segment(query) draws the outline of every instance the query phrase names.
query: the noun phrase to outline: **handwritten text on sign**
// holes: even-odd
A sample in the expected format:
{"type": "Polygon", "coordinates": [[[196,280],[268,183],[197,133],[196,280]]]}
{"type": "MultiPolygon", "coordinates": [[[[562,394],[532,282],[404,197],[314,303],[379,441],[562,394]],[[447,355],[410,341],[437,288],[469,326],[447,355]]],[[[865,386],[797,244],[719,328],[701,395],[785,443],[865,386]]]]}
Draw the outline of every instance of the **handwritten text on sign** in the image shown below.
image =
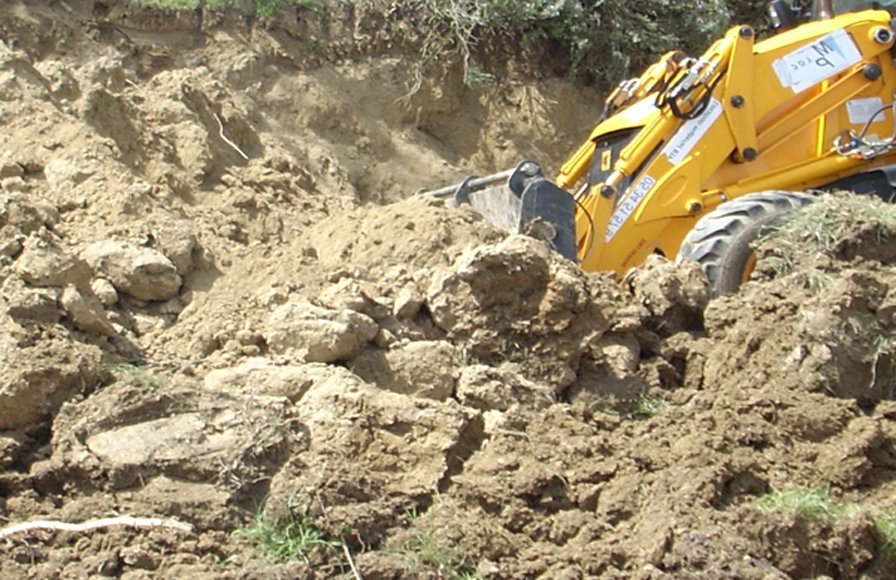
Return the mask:
{"type": "Polygon", "coordinates": [[[845,30],[838,30],[824,36],[785,55],[773,63],[773,69],[782,85],[798,93],[846,69],[861,60],[862,56],[855,43],[845,30]]]}

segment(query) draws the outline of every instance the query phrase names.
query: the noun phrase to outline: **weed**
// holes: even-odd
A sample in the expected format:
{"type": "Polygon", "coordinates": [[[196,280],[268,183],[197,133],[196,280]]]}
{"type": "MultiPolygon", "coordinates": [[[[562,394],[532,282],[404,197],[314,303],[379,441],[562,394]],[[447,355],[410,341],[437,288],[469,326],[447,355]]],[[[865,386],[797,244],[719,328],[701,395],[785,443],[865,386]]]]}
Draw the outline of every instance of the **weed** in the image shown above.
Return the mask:
{"type": "MultiPolygon", "coordinates": [[[[853,518],[865,511],[860,506],[833,500],[827,488],[817,489],[800,487],[792,489],[774,492],[758,497],[749,504],[750,507],[764,511],[787,511],[796,513],[808,518],[813,518],[832,523],[841,520],[853,518]]],[[[888,557],[896,553],[896,518],[886,513],[871,513],[871,518],[879,538],[879,547],[882,554],[888,557]]]]}
{"type": "Polygon", "coordinates": [[[634,419],[646,419],[655,416],[671,406],[670,402],[664,399],[646,394],[642,394],[636,399],[632,410],[627,414],[634,419]]]}
{"type": "Polygon", "coordinates": [[[111,384],[121,379],[125,379],[150,389],[157,389],[167,384],[168,378],[157,373],[145,366],[135,363],[119,363],[119,364],[104,366],[101,372],[101,385],[106,385],[111,384]]]}
{"type": "Polygon", "coordinates": [[[472,89],[483,89],[491,87],[496,84],[496,77],[489,73],[483,71],[473,64],[467,68],[465,79],[465,84],[472,89]]]}
{"type": "Polygon", "coordinates": [[[482,577],[471,569],[465,556],[459,554],[457,548],[435,531],[428,529],[413,535],[401,545],[397,551],[408,559],[408,567],[415,570],[426,569],[434,570],[440,578],[444,578],[448,580],[478,580],[482,577]]]}
{"type": "Polygon", "coordinates": [[[605,398],[598,398],[589,403],[589,408],[594,411],[605,413],[629,420],[644,420],[659,414],[674,404],[662,398],[643,393],[636,398],[619,400],[613,397],[605,398]]]}
{"type": "Polygon", "coordinates": [[[251,526],[235,530],[231,535],[243,538],[254,544],[256,550],[271,562],[280,562],[302,559],[306,564],[311,565],[311,556],[318,552],[336,552],[342,543],[324,538],[308,517],[304,507],[290,505],[286,515],[273,520],[267,514],[265,510],[260,510],[251,526]]]}
{"type": "Polygon", "coordinates": [[[763,511],[787,511],[794,512],[807,517],[820,519],[831,522],[848,517],[853,517],[857,512],[857,507],[850,506],[831,500],[828,488],[814,489],[799,487],[793,489],[769,493],[754,500],[750,506],[763,511]]]}
{"type": "Polygon", "coordinates": [[[871,517],[876,529],[880,537],[882,546],[880,547],[882,554],[886,557],[893,557],[896,553],[896,518],[888,514],[878,514],[871,517]]]}

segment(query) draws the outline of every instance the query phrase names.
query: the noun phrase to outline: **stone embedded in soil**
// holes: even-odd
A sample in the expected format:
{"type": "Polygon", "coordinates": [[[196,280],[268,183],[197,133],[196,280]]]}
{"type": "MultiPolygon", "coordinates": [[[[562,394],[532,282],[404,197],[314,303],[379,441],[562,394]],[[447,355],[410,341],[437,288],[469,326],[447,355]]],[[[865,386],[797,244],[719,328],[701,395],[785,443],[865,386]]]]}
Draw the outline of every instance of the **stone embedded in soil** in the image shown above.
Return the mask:
{"type": "Polygon", "coordinates": [[[350,360],[360,353],[377,334],[379,327],[370,317],[351,310],[338,311],[320,307],[307,302],[290,302],[275,309],[268,318],[265,333],[265,338],[270,349],[277,354],[292,354],[307,362],[331,362],[339,360],[350,360]]]}
{"type": "Polygon", "coordinates": [[[454,345],[446,341],[413,341],[406,345],[387,351],[370,350],[352,360],[351,370],[364,379],[380,388],[400,393],[443,401],[452,396],[460,356],[454,345]]]}
{"type": "Polygon", "coordinates": [[[111,241],[98,241],[85,248],[81,255],[94,270],[112,283],[118,291],[144,301],[165,301],[177,295],[182,283],[182,278],[178,275],[176,266],[160,252],[151,248],[141,247],[121,242],[111,241]]]}
{"type": "Polygon", "coordinates": [[[203,252],[190,223],[186,221],[168,217],[152,228],[152,235],[158,245],[161,252],[175,265],[177,273],[182,276],[190,272],[197,264],[196,256],[203,252]]]}
{"type": "Polygon", "coordinates": [[[370,292],[366,291],[359,282],[350,278],[344,278],[335,284],[324,289],[318,298],[321,304],[333,310],[352,310],[366,315],[376,320],[380,320],[388,316],[390,311],[388,307],[372,296],[370,292]]]}
{"type": "Polygon", "coordinates": [[[538,385],[509,368],[495,368],[484,365],[470,365],[462,369],[457,382],[457,398],[464,405],[484,411],[494,410],[505,411],[515,408],[534,410],[542,409],[554,403],[555,399],[554,389],[550,386],[538,385]]]}
{"type": "Polygon", "coordinates": [[[111,306],[118,302],[119,298],[118,294],[113,284],[104,278],[92,278],[90,285],[91,289],[103,305],[107,307],[111,306]]]}
{"type": "Polygon", "coordinates": [[[64,315],[57,302],[59,292],[59,288],[36,288],[28,285],[17,277],[11,277],[6,279],[0,287],[0,310],[14,320],[21,323],[30,322],[54,323],[59,321],[64,315]]]}
{"type": "Polygon", "coordinates": [[[53,187],[73,187],[88,179],[99,170],[100,164],[96,159],[80,158],[74,155],[61,155],[51,158],[44,168],[44,174],[49,184],[53,187]]]}
{"type": "Polygon", "coordinates": [[[105,336],[111,336],[117,332],[109,320],[100,300],[89,290],[80,291],[74,286],[68,286],[62,291],[59,301],[72,324],[77,328],[85,332],[105,336]]]}
{"type": "Polygon", "coordinates": [[[330,375],[332,367],[318,363],[301,365],[278,365],[266,358],[256,357],[234,367],[214,370],[207,374],[203,381],[203,387],[212,391],[285,397],[294,402],[298,401],[312,385],[330,375]]]}
{"type": "Polygon", "coordinates": [[[292,411],[284,398],[205,391],[189,381],[170,382],[150,369],[135,369],[126,378],[103,389],[87,399],[64,406],[54,424],[54,454],[41,468],[47,477],[54,473],[64,473],[67,465],[77,465],[80,470],[104,475],[101,484],[110,488],[132,488],[144,480],[159,474],[192,481],[210,481],[219,476],[229,481],[248,481],[277,467],[304,439],[291,419],[292,411]],[[157,394],[162,387],[166,391],[163,398],[157,394]]]}
{"type": "Polygon", "coordinates": [[[73,285],[81,287],[86,286],[91,274],[90,268],[86,262],[63,248],[48,236],[40,235],[32,235],[24,242],[24,250],[15,262],[15,271],[28,283],[37,286],[58,286],[73,285]]]}

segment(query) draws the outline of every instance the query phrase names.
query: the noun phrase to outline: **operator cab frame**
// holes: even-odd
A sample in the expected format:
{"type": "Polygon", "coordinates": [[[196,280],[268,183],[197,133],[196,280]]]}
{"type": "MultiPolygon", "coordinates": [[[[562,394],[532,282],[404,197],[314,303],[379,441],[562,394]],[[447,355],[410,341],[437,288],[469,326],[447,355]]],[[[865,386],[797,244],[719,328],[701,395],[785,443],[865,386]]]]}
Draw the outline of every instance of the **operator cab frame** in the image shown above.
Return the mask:
{"type": "Polygon", "coordinates": [[[811,20],[826,20],[842,14],[872,9],[882,9],[890,11],[896,17],[896,0],[875,1],[861,0],[817,0],[810,2],[802,0],[776,0],[768,3],[768,13],[776,31],[788,30],[811,20]]]}

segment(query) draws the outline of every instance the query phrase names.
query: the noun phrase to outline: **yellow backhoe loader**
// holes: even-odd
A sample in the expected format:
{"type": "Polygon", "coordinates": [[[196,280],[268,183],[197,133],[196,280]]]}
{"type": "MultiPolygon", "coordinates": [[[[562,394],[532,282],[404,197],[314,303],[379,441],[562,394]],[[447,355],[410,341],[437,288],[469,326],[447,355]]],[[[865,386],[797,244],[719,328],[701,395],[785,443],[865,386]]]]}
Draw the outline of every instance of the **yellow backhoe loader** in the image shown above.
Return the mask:
{"type": "Polygon", "coordinates": [[[762,230],[783,214],[811,202],[809,191],[844,189],[893,199],[896,188],[896,19],[896,2],[857,2],[853,0],[822,0],[810,3],[775,1],[768,8],[778,33],[757,43],[751,26],[735,26],[697,59],[676,51],[665,54],[638,78],[622,82],[606,97],[604,114],[583,145],[569,158],[553,181],[545,178],[536,162],[524,161],[512,170],[482,178],[469,178],[458,186],[423,193],[450,199],[450,204],[470,204],[490,221],[516,232],[532,233],[550,241],[558,251],[588,271],[615,271],[620,277],[654,253],[699,263],[718,294],[734,291],[749,277],[755,260],[751,245],[762,230]]]}

